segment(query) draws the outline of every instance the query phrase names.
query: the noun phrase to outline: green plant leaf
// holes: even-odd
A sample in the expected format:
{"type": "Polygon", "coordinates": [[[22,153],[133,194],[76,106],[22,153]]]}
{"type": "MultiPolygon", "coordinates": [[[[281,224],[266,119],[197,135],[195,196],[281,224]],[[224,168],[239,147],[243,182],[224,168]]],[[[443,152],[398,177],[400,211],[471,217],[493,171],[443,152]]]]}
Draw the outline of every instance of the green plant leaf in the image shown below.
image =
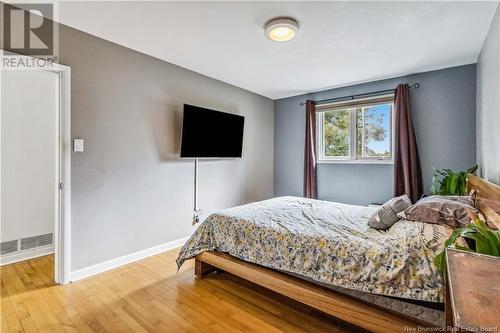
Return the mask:
{"type": "Polygon", "coordinates": [[[466,173],[469,174],[475,174],[478,168],[478,167],[477,163],[476,165],[468,169],[467,169],[466,173]]]}
{"type": "Polygon", "coordinates": [[[450,174],[449,187],[449,191],[447,191],[451,194],[457,194],[457,189],[458,177],[456,174],[452,174],[451,176],[450,174]]]}
{"type": "Polygon", "coordinates": [[[434,195],[466,195],[466,182],[467,174],[471,173],[475,173],[479,166],[476,165],[464,171],[461,171],[457,173],[454,172],[450,169],[439,169],[433,168],[434,173],[433,174],[431,193],[434,195]]]}
{"type": "Polygon", "coordinates": [[[495,256],[500,257],[500,230],[493,230],[489,229],[485,222],[481,220],[477,220],[472,223],[468,223],[464,228],[455,229],[450,236],[445,242],[445,249],[434,258],[434,264],[444,273],[446,269],[445,250],[448,247],[454,246],[456,248],[461,250],[473,252],[472,250],[456,244],[458,238],[461,237],[471,239],[475,241],[475,252],[495,256]]]}

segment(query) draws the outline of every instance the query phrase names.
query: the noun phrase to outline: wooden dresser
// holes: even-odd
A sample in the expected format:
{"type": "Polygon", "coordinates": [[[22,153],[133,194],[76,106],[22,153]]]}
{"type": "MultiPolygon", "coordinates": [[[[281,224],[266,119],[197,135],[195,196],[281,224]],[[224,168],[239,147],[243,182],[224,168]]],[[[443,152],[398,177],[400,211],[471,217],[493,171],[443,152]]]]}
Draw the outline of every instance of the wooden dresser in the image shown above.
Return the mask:
{"type": "Polygon", "coordinates": [[[498,332],[500,332],[500,258],[491,256],[456,250],[447,248],[447,283],[445,311],[446,311],[446,323],[448,331],[498,332]]]}

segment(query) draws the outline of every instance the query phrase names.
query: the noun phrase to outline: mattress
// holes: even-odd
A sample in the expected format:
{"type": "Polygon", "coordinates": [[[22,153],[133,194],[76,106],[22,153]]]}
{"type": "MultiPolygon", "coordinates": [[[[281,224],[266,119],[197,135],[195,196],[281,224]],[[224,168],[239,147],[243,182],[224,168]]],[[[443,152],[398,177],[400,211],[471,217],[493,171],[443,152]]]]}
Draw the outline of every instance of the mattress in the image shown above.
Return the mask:
{"type": "Polygon", "coordinates": [[[305,280],[355,299],[360,300],[366,303],[388,311],[412,318],[421,323],[422,326],[427,327],[445,327],[445,321],[444,304],[400,299],[370,293],[347,289],[336,286],[321,283],[300,275],[284,272],[282,272],[304,280],[305,280]]]}
{"type": "Polygon", "coordinates": [[[198,228],[182,248],[177,259],[178,265],[204,251],[214,251],[225,252],[239,259],[300,276],[329,286],[387,296],[431,302],[444,302],[443,277],[432,262],[435,255],[441,251],[445,241],[451,233],[451,229],[445,226],[416,222],[400,221],[384,232],[367,227],[367,221],[377,208],[350,205],[296,197],[281,197],[223,210],[209,216],[198,228]]]}

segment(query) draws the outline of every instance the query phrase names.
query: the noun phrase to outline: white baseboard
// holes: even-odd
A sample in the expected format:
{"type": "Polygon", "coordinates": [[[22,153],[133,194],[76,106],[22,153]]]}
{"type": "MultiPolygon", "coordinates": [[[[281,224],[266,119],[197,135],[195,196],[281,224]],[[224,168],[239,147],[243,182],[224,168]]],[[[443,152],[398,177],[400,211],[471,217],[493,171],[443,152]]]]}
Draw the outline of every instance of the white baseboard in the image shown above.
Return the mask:
{"type": "Polygon", "coordinates": [[[0,256],[0,266],[1,266],[18,262],[31,259],[42,256],[48,255],[54,253],[54,245],[46,246],[30,250],[26,250],[17,252],[10,254],[0,256]]]}
{"type": "Polygon", "coordinates": [[[187,241],[189,237],[185,237],[180,239],[172,241],[139,251],[120,257],[113,259],[77,270],[70,273],[70,281],[75,281],[83,279],[118,267],[151,256],[176,248],[182,245],[187,241]]]}

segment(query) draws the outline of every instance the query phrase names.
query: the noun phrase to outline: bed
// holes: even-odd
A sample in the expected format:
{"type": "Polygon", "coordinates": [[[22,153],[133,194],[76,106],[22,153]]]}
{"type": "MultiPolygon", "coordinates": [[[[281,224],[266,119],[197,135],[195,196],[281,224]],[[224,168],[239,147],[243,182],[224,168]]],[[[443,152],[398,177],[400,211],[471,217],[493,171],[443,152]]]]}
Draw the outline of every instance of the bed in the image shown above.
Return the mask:
{"type": "Polygon", "coordinates": [[[371,331],[401,331],[408,327],[427,326],[443,327],[443,312],[436,309],[445,299],[442,275],[437,270],[432,261],[435,255],[443,249],[444,240],[450,236],[451,229],[446,226],[400,220],[387,231],[378,231],[367,226],[367,220],[377,208],[346,205],[338,203],[294,197],[281,197],[219,211],[205,220],[181,249],[177,262],[179,266],[187,259],[196,258],[195,269],[196,276],[200,278],[217,269],[226,271],[371,331]]]}

